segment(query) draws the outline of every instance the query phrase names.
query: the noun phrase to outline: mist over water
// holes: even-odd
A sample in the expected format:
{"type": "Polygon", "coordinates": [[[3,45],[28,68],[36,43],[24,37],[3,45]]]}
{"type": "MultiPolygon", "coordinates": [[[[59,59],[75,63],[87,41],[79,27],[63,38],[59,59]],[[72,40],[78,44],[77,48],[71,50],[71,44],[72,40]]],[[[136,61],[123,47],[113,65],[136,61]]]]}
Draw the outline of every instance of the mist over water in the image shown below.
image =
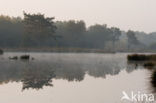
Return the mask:
{"type": "Polygon", "coordinates": [[[126,91],[128,93],[140,91],[144,93],[154,93],[152,88],[151,81],[150,77],[151,75],[150,71],[142,67],[138,67],[134,64],[127,64],[127,54],[120,53],[118,54],[106,54],[84,53],[30,53],[30,55],[36,59],[28,61],[16,60],[9,60],[8,57],[16,55],[23,55],[23,53],[13,53],[9,52],[11,53],[6,53],[0,57],[0,90],[2,93],[0,94],[3,98],[0,101],[7,103],[13,102],[14,103],[21,103],[21,102],[25,103],[29,102],[42,103],[44,102],[49,103],[53,102],[56,103],[70,102],[79,103],[93,103],[97,102],[99,103],[110,102],[114,102],[121,103],[122,91],[126,91]],[[11,99],[5,99],[9,97],[11,99]]]}

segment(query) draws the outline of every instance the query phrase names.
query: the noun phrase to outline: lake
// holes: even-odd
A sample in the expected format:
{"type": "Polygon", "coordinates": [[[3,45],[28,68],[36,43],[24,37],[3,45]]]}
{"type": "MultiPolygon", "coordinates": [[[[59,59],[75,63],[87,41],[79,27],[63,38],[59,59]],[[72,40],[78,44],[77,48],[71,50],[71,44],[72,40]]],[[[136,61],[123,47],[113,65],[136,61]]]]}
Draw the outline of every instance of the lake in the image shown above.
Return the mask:
{"type": "Polygon", "coordinates": [[[153,72],[141,66],[136,65],[135,63],[129,64],[127,61],[127,53],[107,54],[85,53],[28,53],[35,59],[30,61],[16,60],[9,60],[9,57],[22,55],[25,53],[14,53],[8,52],[0,56],[0,103],[122,103],[132,103],[127,100],[121,101],[121,97],[123,96],[123,91],[130,95],[131,92],[138,93],[151,93],[155,95],[154,89],[155,89],[151,83],[151,76],[153,72]]]}

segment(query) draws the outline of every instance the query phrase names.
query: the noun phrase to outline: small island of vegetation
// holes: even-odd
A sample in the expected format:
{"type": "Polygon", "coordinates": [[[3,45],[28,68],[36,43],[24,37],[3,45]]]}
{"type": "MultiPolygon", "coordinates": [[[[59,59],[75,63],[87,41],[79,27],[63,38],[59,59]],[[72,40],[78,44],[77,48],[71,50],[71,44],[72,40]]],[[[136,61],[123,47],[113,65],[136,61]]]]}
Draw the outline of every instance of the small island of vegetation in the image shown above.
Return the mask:
{"type": "Polygon", "coordinates": [[[144,67],[155,67],[156,65],[156,54],[149,54],[151,55],[147,54],[132,54],[127,56],[128,61],[133,61],[137,62],[137,65],[140,61],[140,64],[143,64],[144,67]],[[144,63],[142,63],[142,62],[143,62],[144,63]]]}

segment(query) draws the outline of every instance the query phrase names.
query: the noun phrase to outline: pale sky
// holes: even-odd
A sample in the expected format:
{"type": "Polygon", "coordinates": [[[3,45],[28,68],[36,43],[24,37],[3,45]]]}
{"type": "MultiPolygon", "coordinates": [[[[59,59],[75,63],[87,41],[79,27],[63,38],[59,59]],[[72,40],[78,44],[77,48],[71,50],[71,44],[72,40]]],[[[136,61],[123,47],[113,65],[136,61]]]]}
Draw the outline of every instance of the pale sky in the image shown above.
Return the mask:
{"type": "Polygon", "coordinates": [[[0,0],[0,14],[2,14],[12,16],[23,16],[23,11],[24,11],[32,13],[36,13],[38,12],[43,13],[47,16],[53,16],[58,20],[68,20],[72,19],[79,20],[83,20],[85,21],[87,26],[92,25],[96,23],[101,24],[107,24],[109,27],[114,26],[121,28],[122,30],[126,30],[130,29],[135,30],[148,32],[152,32],[156,31],[156,0],[0,0]]]}

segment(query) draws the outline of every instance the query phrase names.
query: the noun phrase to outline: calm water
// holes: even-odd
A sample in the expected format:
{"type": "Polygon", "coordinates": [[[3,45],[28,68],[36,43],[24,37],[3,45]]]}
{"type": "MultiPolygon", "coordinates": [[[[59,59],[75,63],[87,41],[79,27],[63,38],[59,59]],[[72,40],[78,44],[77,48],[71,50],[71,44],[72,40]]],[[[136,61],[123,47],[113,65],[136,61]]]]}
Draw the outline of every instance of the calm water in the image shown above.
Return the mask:
{"type": "MultiPolygon", "coordinates": [[[[65,53],[28,53],[36,59],[28,61],[14,60],[10,60],[7,58],[18,55],[22,55],[22,53],[6,53],[0,57],[0,103],[121,103],[122,91],[126,91],[128,94],[132,91],[136,92],[139,91],[145,93],[154,93],[151,83],[150,84],[151,71],[148,70],[142,67],[138,67],[134,64],[128,64],[126,58],[127,54],[89,54],[83,53],[85,54],[65,53]]],[[[123,103],[127,103],[126,101],[122,102],[123,103]]]]}

